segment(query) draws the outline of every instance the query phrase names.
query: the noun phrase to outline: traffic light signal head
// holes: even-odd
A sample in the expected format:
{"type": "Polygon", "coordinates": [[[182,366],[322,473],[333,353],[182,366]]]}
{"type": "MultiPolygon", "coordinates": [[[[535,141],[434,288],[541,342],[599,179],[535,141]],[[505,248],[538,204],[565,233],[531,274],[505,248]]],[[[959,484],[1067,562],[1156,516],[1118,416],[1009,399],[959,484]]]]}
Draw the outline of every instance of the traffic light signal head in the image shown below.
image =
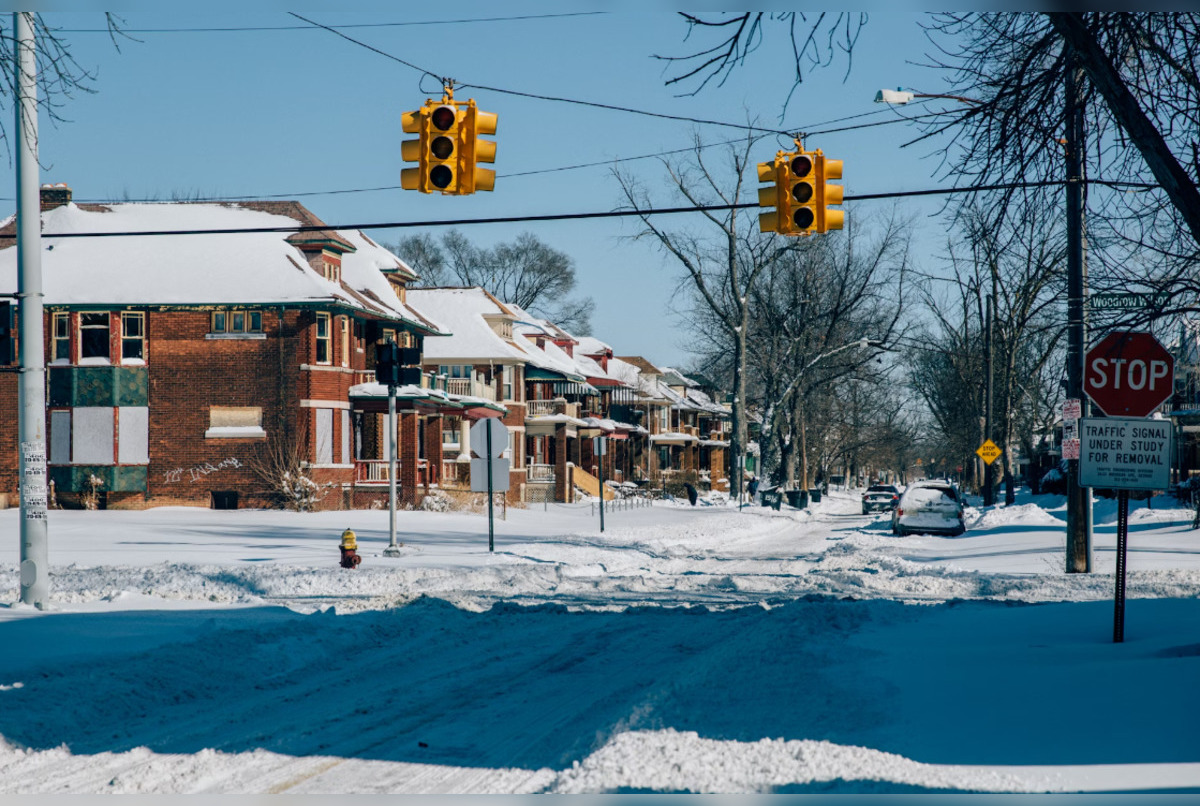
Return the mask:
{"type": "Polygon", "coordinates": [[[839,230],[844,228],[844,210],[829,209],[829,205],[842,205],[844,196],[843,186],[828,184],[828,180],[842,178],[843,161],[829,159],[818,152],[817,161],[817,206],[818,226],[817,231],[823,233],[834,229],[839,230]]]}
{"type": "Polygon", "coordinates": [[[789,202],[789,214],[785,223],[786,230],[783,234],[797,235],[810,233],[816,230],[817,222],[817,189],[816,160],[811,152],[800,152],[788,155],[787,195],[789,202]]]}
{"type": "Polygon", "coordinates": [[[781,218],[786,217],[786,202],[782,200],[780,190],[786,186],[786,181],[781,178],[781,173],[787,170],[779,154],[774,162],[760,163],[757,166],[759,182],[769,182],[768,186],[758,188],[759,207],[774,208],[759,214],[760,232],[781,232],[780,225],[781,218]]]}
{"type": "Polygon", "coordinates": [[[496,134],[497,115],[478,110],[473,99],[465,103],[454,101],[449,88],[441,101],[428,100],[421,109],[402,114],[402,125],[405,132],[419,134],[418,140],[407,140],[402,143],[402,156],[405,161],[416,162],[416,167],[402,169],[401,188],[427,193],[436,192],[451,195],[467,195],[479,190],[494,190],[495,171],[477,166],[478,162],[495,162],[496,142],[482,139],[478,136],[496,134]]]}
{"type": "Polygon", "coordinates": [[[0,301],[0,365],[10,365],[14,363],[16,357],[14,323],[14,303],[7,301],[0,301]]]}
{"type": "Polygon", "coordinates": [[[462,159],[460,171],[460,193],[472,193],[476,191],[493,191],[495,184],[495,170],[477,167],[480,162],[491,163],[495,162],[496,148],[495,141],[478,139],[480,135],[492,135],[496,133],[498,119],[496,114],[482,111],[477,108],[475,102],[472,98],[467,104],[462,125],[459,130],[462,159]]]}

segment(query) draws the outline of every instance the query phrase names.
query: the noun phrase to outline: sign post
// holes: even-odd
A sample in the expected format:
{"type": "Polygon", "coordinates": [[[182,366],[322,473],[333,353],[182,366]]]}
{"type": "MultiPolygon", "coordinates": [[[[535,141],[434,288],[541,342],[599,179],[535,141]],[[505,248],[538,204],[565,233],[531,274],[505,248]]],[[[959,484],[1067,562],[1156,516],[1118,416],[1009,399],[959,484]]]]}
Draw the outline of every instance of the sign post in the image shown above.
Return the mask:
{"type": "Polygon", "coordinates": [[[1127,560],[1129,489],[1162,490],[1169,486],[1173,430],[1170,421],[1143,419],[1169,398],[1173,391],[1174,359],[1150,333],[1117,331],[1109,334],[1088,351],[1085,362],[1084,391],[1108,417],[1080,419],[1079,486],[1109,488],[1118,490],[1117,544],[1113,642],[1119,643],[1124,641],[1125,597],[1127,560]]]}
{"type": "Polygon", "coordinates": [[[600,530],[603,534],[604,528],[604,497],[603,493],[604,489],[604,457],[606,454],[606,439],[601,436],[593,437],[593,451],[595,456],[599,457],[598,469],[599,508],[600,526],[600,530]]]}
{"type": "Polygon", "coordinates": [[[494,551],[494,492],[508,492],[510,486],[509,475],[509,460],[501,458],[508,445],[508,430],[498,418],[488,418],[478,421],[471,427],[469,437],[471,450],[479,457],[471,459],[471,492],[486,492],[488,496],[488,518],[489,552],[494,551]]]}

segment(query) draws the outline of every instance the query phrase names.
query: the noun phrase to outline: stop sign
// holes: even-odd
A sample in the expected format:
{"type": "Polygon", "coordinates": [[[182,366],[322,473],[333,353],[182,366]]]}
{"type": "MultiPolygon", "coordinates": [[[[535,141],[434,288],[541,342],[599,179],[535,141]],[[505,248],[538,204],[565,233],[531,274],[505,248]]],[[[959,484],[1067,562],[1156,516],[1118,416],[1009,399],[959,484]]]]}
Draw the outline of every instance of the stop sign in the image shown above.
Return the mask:
{"type": "Polygon", "coordinates": [[[1083,385],[1085,392],[1105,414],[1112,416],[1145,417],[1170,397],[1173,391],[1173,377],[1174,359],[1153,335],[1142,332],[1116,331],[1109,334],[1088,350],[1085,360],[1083,385]]]}

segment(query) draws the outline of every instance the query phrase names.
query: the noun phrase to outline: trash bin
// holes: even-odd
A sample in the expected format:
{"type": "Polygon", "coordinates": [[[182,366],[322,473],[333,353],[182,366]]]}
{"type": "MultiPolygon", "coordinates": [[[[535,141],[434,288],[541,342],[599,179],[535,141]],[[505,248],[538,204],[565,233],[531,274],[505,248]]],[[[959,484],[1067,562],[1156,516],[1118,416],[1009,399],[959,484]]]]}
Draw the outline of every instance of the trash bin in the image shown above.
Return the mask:
{"type": "Polygon", "coordinates": [[[788,505],[794,508],[803,508],[807,505],[807,501],[803,491],[799,490],[789,490],[785,492],[788,505]]]}
{"type": "Polygon", "coordinates": [[[820,503],[822,494],[820,488],[813,488],[809,490],[809,497],[813,504],[820,503]]]}
{"type": "Polygon", "coordinates": [[[763,507],[770,507],[776,510],[781,509],[782,495],[778,490],[765,490],[760,493],[763,507]]]}

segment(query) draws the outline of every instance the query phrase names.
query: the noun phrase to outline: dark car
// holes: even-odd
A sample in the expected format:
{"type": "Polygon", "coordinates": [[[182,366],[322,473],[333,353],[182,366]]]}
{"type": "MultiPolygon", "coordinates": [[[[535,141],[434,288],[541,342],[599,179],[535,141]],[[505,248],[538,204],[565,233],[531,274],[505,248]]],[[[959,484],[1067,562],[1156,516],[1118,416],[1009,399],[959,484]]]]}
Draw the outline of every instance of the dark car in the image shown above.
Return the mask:
{"type": "Polygon", "coordinates": [[[893,485],[872,485],[862,495],[862,514],[868,514],[874,511],[890,511],[898,504],[900,497],[900,491],[893,485]]]}

